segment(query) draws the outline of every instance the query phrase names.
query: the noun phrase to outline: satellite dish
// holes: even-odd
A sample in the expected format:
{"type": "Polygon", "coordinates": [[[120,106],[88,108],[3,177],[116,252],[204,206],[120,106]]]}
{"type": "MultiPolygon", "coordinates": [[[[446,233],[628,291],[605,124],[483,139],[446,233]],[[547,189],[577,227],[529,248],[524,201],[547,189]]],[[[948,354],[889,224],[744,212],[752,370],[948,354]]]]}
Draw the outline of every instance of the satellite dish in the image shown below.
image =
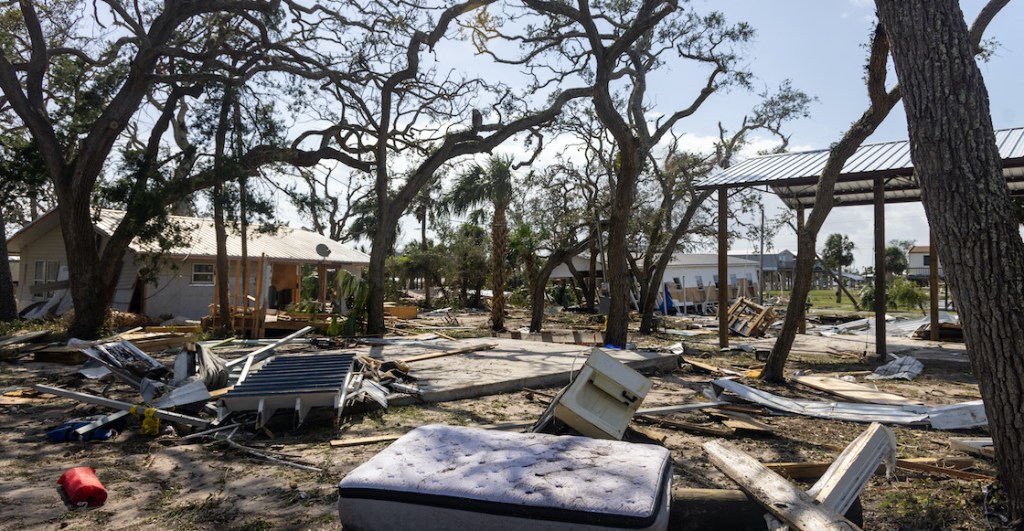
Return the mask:
{"type": "Polygon", "coordinates": [[[316,253],[321,257],[326,258],[330,255],[331,252],[330,248],[326,244],[320,243],[315,248],[316,253]]]}

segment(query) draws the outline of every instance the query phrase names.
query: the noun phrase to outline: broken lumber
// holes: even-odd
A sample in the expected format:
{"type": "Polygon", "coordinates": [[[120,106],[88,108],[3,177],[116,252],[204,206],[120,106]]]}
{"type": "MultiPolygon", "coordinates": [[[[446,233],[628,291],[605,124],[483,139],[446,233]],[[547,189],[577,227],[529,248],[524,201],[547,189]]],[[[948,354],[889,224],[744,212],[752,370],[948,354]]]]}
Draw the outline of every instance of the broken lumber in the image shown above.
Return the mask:
{"type": "Polygon", "coordinates": [[[7,336],[0,339],[0,348],[28,343],[35,341],[37,339],[41,339],[50,334],[50,330],[43,330],[39,331],[35,331],[24,334],[7,336]]]}
{"type": "Polygon", "coordinates": [[[499,346],[495,343],[490,343],[486,344],[476,345],[433,353],[426,354],[404,358],[398,361],[409,363],[460,354],[493,349],[499,346]]]}
{"type": "MultiPolygon", "coordinates": [[[[982,479],[968,476],[984,476],[982,475],[963,471],[976,465],[972,458],[942,457],[940,458],[911,458],[897,459],[896,464],[897,468],[913,470],[969,479],[982,479]]],[[[780,462],[765,464],[767,468],[794,480],[816,480],[821,477],[831,464],[827,462],[780,462]]],[[[879,465],[874,472],[877,476],[885,473],[885,465],[879,465]]]]}
{"type": "Polygon", "coordinates": [[[635,415],[634,420],[651,425],[717,437],[731,437],[735,434],[735,430],[731,429],[717,428],[679,421],[676,421],[642,415],[635,415]]]}
{"type": "Polygon", "coordinates": [[[845,381],[838,378],[821,376],[805,375],[792,377],[792,381],[810,388],[828,393],[853,402],[896,405],[905,405],[909,404],[920,405],[922,403],[897,395],[880,391],[865,385],[845,381]]]}
{"type": "Polygon", "coordinates": [[[827,506],[820,503],[781,476],[765,467],[755,459],[726,441],[714,440],[702,445],[712,463],[740,486],[742,490],[754,498],[773,515],[797,529],[810,531],[855,530],[860,528],[827,506]]]}
{"type": "Polygon", "coordinates": [[[993,441],[991,437],[979,437],[975,438],[965,437],[954,437],[949,440],[951,448],[971,454],[992,458],[995,456],[995,451],[993,441]]]}
{"type": "Polygon", "coordinates": [[[744,413],[736,412],[725,410],[710,413],[711,417],[722,418],[723,425],[738,431],[745,431],[760,435],[771,436],[775,435],[774,429],[770,425],[763,423],[744,413]]]}
{"type": "Polygon", "coordinates": [[[806,493],[839,513],[845,513],[853,502],[858,497],[881,460],[890,471],[895,463],[896,441],[894,433],[888,428],[878,423],[873,423],[866,430],[849,444],[815,484],[806,493]]]}
{"type": "MultiPolygon", "coordinates": [[[[138,406],[130,403],[109,399],[104,397],[87,394],[36,383],[33,387],[38,391],[43,392],[113,409],[128,411],[138,406]]],[[[209,426],[210,422],[203,419],[155,408],[154,416],[163,420],[204,428],[209,426]]],[[[147,408],[143,404],[140,409],[147,408]]]]}

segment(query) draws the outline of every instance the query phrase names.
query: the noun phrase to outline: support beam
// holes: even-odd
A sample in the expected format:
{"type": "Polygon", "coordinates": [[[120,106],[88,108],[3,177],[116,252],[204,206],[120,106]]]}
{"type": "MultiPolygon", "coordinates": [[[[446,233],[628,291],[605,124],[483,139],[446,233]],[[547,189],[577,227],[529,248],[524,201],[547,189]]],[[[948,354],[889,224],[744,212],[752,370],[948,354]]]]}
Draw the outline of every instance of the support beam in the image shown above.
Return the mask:
{"type": "MultiPolygon", "coordinates": [[[[797,214],[796,220],[797,226],[797,236],[798,240],[803,237],[802,235],[805,222],[805,211],[802,204],[797,207],[796,215],[797,214]]],[[[806,334],[806,314],[799,322],[798,331],[799,334],[806,334]]],[[[791,278],[790,289],[792,289],[792,287],[795,282],[795,278],[791,278]]],[[[798,249],[799,247],[799,240],[798,242],[798,249]]]]}
{"type": "Polygon", "coordinates": [[[874,181],[874,221],[875,271],[874,287],[875,301],[875,326],[876,354],[879,359],[884,361],[887,357],[885,314],[886,310],[885,229],[885,210],[884,181],[881,176],[875,176],[874,181]]]}
{"type": "Polygon", "coordinates": [[[939,295],[938,286],[938,262],[936,244],[934,231],[929,230],[929,283],[930,305],[930,339],[937,342],[940,338],[940,329],[938,311],[938,299],[939,295]]]}
{"type": "Polygon", "coordinates": [[[718,297],[719,344],[722,349],[729,346],[728,310],[729,306],[728,299],[729,294],[728,279],[728,261],[727,257],[728,247],[727,221],[728,211],[727,195],[728,190],[725,186],[718,189],[718,280],[717,287],[718,297]]]}

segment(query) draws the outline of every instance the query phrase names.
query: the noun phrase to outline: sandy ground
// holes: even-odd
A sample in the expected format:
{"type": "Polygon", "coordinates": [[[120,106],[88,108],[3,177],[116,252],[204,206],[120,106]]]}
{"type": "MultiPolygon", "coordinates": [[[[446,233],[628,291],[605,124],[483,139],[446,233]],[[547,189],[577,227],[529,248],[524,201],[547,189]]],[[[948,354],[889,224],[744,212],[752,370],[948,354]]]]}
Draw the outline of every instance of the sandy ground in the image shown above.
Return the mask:
{"type": "MultiPolygon", "coordinates": [[[[139,435],[136,420],[108,441],[52,443],[44,432],[68,420],[109,411],[58,397],[8,396],[39,382],[99,394],[104,385],[75,377],[76,367],[53,364],[0,362],[0,391],[7,393],[0,405],[0,529],[339,529],[336,485],[345,474],[385,447],[387,443],[341,448],[330,447],[331,439],[402,433],[414,427],[435,422],[464,425],[535,420],[548,403],[542,393],[523,391],[455,402],[398,407],[348,416],[337,430],[331,413],[312,413],[303,427],[293,430],[288,417],[274,423],[266,433],[236,433],[233,440],[253,450],[292,462],[321,468],[318,473],[272,463],[210,439],[186,440],[166,422],[159,437],[139,435]],[[74,466],[92,466],[110,494],[105,506],[89,510],[71,510],[62,502],[55,485],[62,472],[74,466]]],[[[900,471],[893,478],[875,476],[864,491],[865,529],[984,529],[983,508],[985,481],[972,481],[900,471]]],[[[795,417],[762,416],[757,419],[773,427],[774,437],[737,433],[731,441],[763,462],[794,461],[831,461],[866,425],[795,417]]],[[[955,347],[923,343],[919,345],[953,357],[926,365],[926,373],[911,382],[878,382],[879,389],[937,405],[978,398],[978,389],[965,364],[956,360],[955,347]]],[[[676,487],[736,488],[708,462],[699,446],[712,437],[648,425],[649,432],[673,452],[676,487]]],[[[794,356],[790,368],[821,372],[870,370],[874,365],[860,361],[855,349],[843,349],[844,339],[810,338],[794,356]]],[[[699,402],[711,376],[686,366],[671,373],[650,375],[655,385],[643,407],[699,402]]],[[[901,457],[964,456],[948,447],[949,436],[985,434],[981,431],[954,433],[915,428],[895,428],[901,457]]],[[[703,362],[742,370],[759,366],[753,353],[713,353],[714,337],[686,338],[687,345],[703,362]]],[[[747,382],[780,395],[823,398],[818,392],[791,386],[773,386],[747,382]]],[[[709,412],[695,412],[671,418],[721,429],[724,425],[709,412]]],[[[112,398],[133,400],[129,387],[116,383],[109,392],[112,398]]],[[[641,339],[640,343],[668,345],[685,338],[661,336],[641,339]]],[[[979,458],[975,472],[994,474],[991,462],[979,458]]],[[[479,317],[459,318],[463,326],[479,317]]],[[[678,322],[679,329],[694,325],[690,322],[678,322]]]]}

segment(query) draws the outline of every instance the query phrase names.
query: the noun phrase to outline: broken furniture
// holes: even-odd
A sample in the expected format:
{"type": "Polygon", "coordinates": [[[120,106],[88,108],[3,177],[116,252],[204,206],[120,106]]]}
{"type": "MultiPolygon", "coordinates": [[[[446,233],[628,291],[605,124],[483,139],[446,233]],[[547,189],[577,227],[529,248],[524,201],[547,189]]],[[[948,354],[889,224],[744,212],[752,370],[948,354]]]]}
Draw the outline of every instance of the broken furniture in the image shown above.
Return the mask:
{"type": "Polygon", "coordinates": [[[651,381],[596,347],[591,352],[587,361],[571,384],[555,398],[553,416],[583,435],[595,438],[620,440],[632,417],[652,387],[651,381]]]}
{"type": "Polygon", "coordinates": [[[431,425],[415,429],[348,474],[339,484],[339,515],[345,529],[360,530],[419,531],[461,529],[513,530],[610,529],[666,529],[668,523],[670,486],[672,472],[670,452],[662,447],[579,437],[529,433],[511,433],[453,426],[431,425]]]}
{"type": "Polygon", "coordinates": [[[776,312],[772,308],[760,305],[744,297],[738,297],[728,311],[728,328],[733,332],[746,337],[762,337],[777,318],[776,312]]]}
{"type": "Polygon", "coordinates": [[[273,358],[257,370],[244,374],[247,376],[219,399],[218,417],[222,420],[234,412],[257,412],[256,425],[263,426],[279,409],[292,409],[297,413],[296,425],[301,425],[309,411],[315,407],[332,407],[339,410],[344,405],[352,376],[354,355],[350,353],[324,353],[308,355],[280,355],[273,358]]]}

